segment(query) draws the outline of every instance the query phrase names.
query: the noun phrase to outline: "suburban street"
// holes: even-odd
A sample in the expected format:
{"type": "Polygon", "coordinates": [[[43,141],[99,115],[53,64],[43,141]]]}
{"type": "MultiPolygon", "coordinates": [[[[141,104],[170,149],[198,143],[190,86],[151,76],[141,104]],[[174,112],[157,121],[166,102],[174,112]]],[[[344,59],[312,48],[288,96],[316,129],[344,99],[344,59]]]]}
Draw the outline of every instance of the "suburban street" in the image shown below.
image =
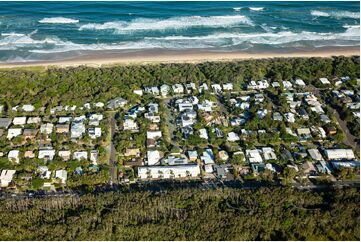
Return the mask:
{"type": "MultiPolygon", "coordinates": [[[[360,150],[360,144],[356,141],[357,139],[350,131],[347,125],[346,121],[342,120],[340,116],[338,111],[329,105],[329,106],[332,110],[342,130],[346,137],[345,141],[344,139],[344,144],[350,146],[356,150],[360,150]]],[[[309,87],[312,92],[319,98],[325,101],[322,94],[320,93],[324,90],[311,85],[309,87]]]]}

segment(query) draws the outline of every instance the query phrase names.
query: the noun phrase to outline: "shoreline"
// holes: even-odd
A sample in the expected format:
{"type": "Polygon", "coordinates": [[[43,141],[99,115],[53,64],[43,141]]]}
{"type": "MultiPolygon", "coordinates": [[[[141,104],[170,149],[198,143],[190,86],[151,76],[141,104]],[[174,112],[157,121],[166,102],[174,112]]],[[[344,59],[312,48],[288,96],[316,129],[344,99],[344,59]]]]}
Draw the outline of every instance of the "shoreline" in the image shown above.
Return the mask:
{"type": "Polygon", "coordinates": [[[360,56],[360,49],[359,45],[354,47],[350,47],[320,48],[316,50],[303,50],[288,52],[235,52],[195,50],[190,51],[188,50],[182,51],[160,50],[138,51],[126,53],[118,52],[114,52],[89,54],[71,59],[60,60],[38,61],[11,63],[0,62],[0,69],[28,67],[58,67],[62,68],[82,66],[97,67],[117,65],[140,65],[151,64],[174,63],[193,63],[191,64],[206,62],[218,62],[237,61],[251,59],[289,58],[304,57],[321,57],[326,58],[334,56],[360,56]]]}

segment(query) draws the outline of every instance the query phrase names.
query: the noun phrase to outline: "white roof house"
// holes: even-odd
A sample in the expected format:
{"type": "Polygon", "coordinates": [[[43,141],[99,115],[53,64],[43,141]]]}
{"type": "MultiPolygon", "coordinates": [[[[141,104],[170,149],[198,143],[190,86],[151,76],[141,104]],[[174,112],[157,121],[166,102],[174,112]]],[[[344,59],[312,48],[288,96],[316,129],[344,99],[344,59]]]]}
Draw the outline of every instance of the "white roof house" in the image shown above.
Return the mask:
{"type": "Polygon", "coordinates": [[[90,114],[89,121],[89,125],[91,125],[98,126],[101,120],[103,120],[103,114],[92,114],[91,116],[90,114]]]}
{"type": "Polygon", "coordinates": [[[59,151],[58,152],[58,156],[62,158],[64,160],[69,160],[71,155],[71,152],[68,150],[61,150],[59,151]]]}
{"type": "Polygon", "coordinates": [[[159,88],[157,86],[153,86],[151,87],[145,87],[145,90],[146,92],[154,95],[157,96],[159,95],[159,88]]]}
{"type": "Polygon", "coordinates": [[[208,100],[204,100],[202,103],[197,105],[198,109],[206,112],[212,112],[212,108],[214,103],[208,100]]]}
{"type": "Polygon", "coordinates": [[[68,123],[72,120],[72,117],[68,117],[70,116],[66,117],[59,117],[58,122],[59,124],[63,124],[68,123]]]}
{"type": "Polygon", "coordinates": [[[292,83],[289,81],[282,81],[283,86],[285,90],[289,90],[290,89],[293,87],[292,83]]]}
{"type": "Polygon", "coordinates": [[[292,123],[296,122],[295,121],[295,115],[292,113],[289,112],[285,114],[285,118],[287,122],[292,123]]]}
{"type": "Polygon", "coordinates": [[[225,83],[227,84],[223,84],[223,90],[228,91],[234,90],[233,89],[233,84],[231,83],[225,83]]]}
{"type": "Polygon", "coordinates": [[[143,90],[141,89],[136,89],[138,90],[134,90],[133,93],[137,95],[142,96],[143,94],[143,90]]]}
{"type": "Polygon", "coordinates": [[[317,160],[318,161],[323,160],[323,158],[321,154],[318,149],[308,149],[308,152],[313,160],[317,160]]]}
{"type": "Polygon", "coordinates": [[[222,91],[222,89],[221,85],[217,84],[212,84],[211,86],[213,90],[214,93],[218,93],[222,91]]]}
{"type": "Polygon", "coordinates": [[[297,78],[295,81],[296,84],[300,86],[305,86],[306,85],[304,81],[301,79],[297,78]]]}
{"type": "Polygon", "coordinates": [[[51,123],[45,123],[47,124],[42,124],[40,128],[40,132],[44,134],[50,134],[54,131],[53,130],[54,125],[51,123]]]}
{"type": "Polygon", "coordinates": [[[160,91],[162,96],[165,97],[169,94],[170,88],[170,86],[166,84],[164,84],[160,86],[160,91]]]}
{"type": "Polygon", "coordinates": [[[214,157],[212,149],[207,148],[206,150],[205,148],[205,150],[200,158],[201,160],[205,165],[210,164],[214,164],[214,157]]]}
{"type": "Polygon", "coordinates": [[[80,160],[86,160],[88,159],[88,155],[87,151],[76,151],[78,152],[74,152],[73,155],[73,159],[80,160]]]}
{"type": "Polygon", "coordinates": [[[123,129],[126,130],[136,130],[138,129],[138,125],[137,125],[136,121],[130,118],[126,118],[125,120],[124,118],[123,125],[123,129]]]}
{"type": "Polygon", "coordinates": [[[159,161],[161,157],[161,155],[159,151],[157,150],[148,150],[147,153],[147,165],[150,166],[154,165],[159,162],[159,161]]]}
{"type": "Polygon", "coordinates": [[[178,106],[179,112],[181,112],[187,110],[193,110],[193,104],[187,101],[185,102],[179,103],[178,106]]]}
{"type": "Polygon", "coordinates": [[[162,132],[160,131],[147,131],[147,139],[154,139],[161,138],[162,136],[162,132]]]}
{"type": "Polygon", "coordinates": [[[234,132],[230,132],[229,134],[228,132],[227,139],[228,141],[232,142],[239,141],[240,139],[238,135],[239,134],[237,134],[234,132]]]}
{"type": "Polygon", "coordinates": [[[8,157],[9,160],[18,164],[19,162],[19,150],[11,150],[10,152],[9,150],[8,157]]]}
{"type": "Polygon", "coordinates": [[[352,149],[328,149],[324,151],[328,160],[338,160],[343,159],[350,160],[355,159],[355,157],[354,153],[352,149]]]}
{"type": "Polygon", "coordinates": [[[9,129],[8,130],[7,139],[11,140],[13,138],[18,136],[22,134],[22,129],[20,128],[11,128],[9,129]]]}
{"type": "Polygon", "coordinates": [[[176,94],[180,94],[184,93],[184,88],[182,84],[176,84],[172,85],[173,92],[176,94]]]}
{"type": "Polygon", "coordinates": [[[32,112],[36,109],[35,108],[34,106],[30,104],[27,104],[22,106],[23,111],[28,112],[32,112]]]}
{"type": "Polygon", "coordinates": [[[91,160],[93,164],[96,165],[98,161],[99,157],[99,151],[97,150],[91,150],[90,153],[90,162],[91,160]]]}
{"type": "Polygon", "coordinates": [[[194,161],[197,160],[198,156],[198,155],[197,151],[193,150],[189,150],[191,151],[188,151],[188,157],[190,161],[194,161]]]}
{"type": "Polygon", "coordinates": [[[206,164],[208,165],[204,165],[204,169],[206,173],[213,173],[214,169],[213,171],[213,165],[211,164],[206,164]]]}
{"type": "Polygon", "coordinates": [[[65,184],[67,180],[67,171],[65,170],[57,170],[55,173],[55,178],[59,178],[63,184],[65,184]]]}
{"type": "Polygon", "coordinates": [[[40,117],[29,117],[27,121],[27,124],[37,124],[41,123],[41,119],[42,120],[40,117]]]}
{"type": "Polygon", "coordinates": [[[13,122],[14,125],[25,125],[26,123],[27,117],[14,117],[13,122]]]}
{"type": "Polygon", "coordinates": [[[260,151],[258,149],[254,149],[252,150],[246,150],[246,156],[250,164],[251,163],[262,163],[263,161],[263,160],[261,156],[260,151]]]}
{"type": "Polygon", "coordinates": [[[265,161],[266,160],[276,160],[277,158],[277,157],[273,148],[269,147],[263,147],[262,150],[263,156],[265,161]]]}
{"type": "Polygon", "coordinates": [[[50,147],[42,149],[39,150],[38,158],[40,159],[53,160],[53,159],[55,155],[55,150],[50,147]]]}
{"type": "Polygon", "coordinates": [[[200,169],[198,165],[196,164],[183,164],[185,165],[163,166],[150,166],[138,167],[138,177],[141,179],[145,179],[149,178],[158,179],[181,178],[188,177],[198,177],[200,174],[200,169]]]}
{"type": "Polygon", "coordinates": [[[71,138],[80,138],[82,136],[86,129],[85,130],[85,125],[81,122],[73,122],[71,126],[71,138]]]}
{"type": "Polygon", "coordinates": [[[199,134],[200,132],[199,137],[203,139],[207,139],[208,141],[208,134],[206,129],[204,128],[202,129],[200,129],[199,132],[199,134]]]}
{"type": "Polygon", "coordinates": [[[93,105],[98,108],[102,108],[106,105],[102,102],[97,102],[93,105]]]}
{"type": "Polygon", "coordinates": [[[326,84],[331,84],[329,80],[326,78],[319,78],[320,82],[325,85],[326,84]]]}
{"type": "Polygon", "coordinates": [[[1,171],[0,180],[0,186],[3,187],[7,187],[11,182],[15,173],[16,173],[16,170],[3,170],[1,171]]]}
{"type": "Polygon", "coordinates": [[[101,137],[102,132],[100,127],[91,127],[93,128],[89,128],[88,133],[91,139],[95,139],[99,137],[101,137]]]}

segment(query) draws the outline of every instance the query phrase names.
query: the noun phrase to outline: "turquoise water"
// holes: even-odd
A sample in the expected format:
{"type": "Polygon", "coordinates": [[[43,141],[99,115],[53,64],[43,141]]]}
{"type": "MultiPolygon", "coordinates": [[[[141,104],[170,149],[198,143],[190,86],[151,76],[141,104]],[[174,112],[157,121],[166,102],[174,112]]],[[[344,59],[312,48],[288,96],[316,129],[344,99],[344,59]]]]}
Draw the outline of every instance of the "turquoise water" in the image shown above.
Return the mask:
{"type": "Polygon", "coordinates": [[[152,50],[186,50],[199,49],[213,51],[288,51],[338,46],[359,46],[360,36],[359,25],[360,21],[359,10],[359,2],[0,2],[0,62],[21,62],[43,60],[59,60],[81,56],[91,53],[116,52],[128,52],[152,50]]]}

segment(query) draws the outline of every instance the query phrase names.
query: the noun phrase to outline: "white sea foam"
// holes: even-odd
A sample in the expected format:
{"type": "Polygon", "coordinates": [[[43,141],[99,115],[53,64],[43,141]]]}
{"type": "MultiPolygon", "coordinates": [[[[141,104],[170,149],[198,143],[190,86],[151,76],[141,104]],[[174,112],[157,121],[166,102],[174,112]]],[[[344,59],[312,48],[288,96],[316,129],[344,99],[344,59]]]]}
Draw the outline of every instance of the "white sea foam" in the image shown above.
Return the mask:
{"type": "Polygon", "coordinates": [[[328,33],[306,32],[308,31],[298,32],[285,31],[277,32],[251,33],[229,33],[223,32],[200,36],[181,36],[149,37],[136,41],[128,41],[116,42],[107,44],[103,43],[99,44],[81,44],[68,41],[62,40],[54,36],[50,36],[40,39],[35,38],[32,33],[27,35],[20,36],[10,35],[0,39],[0,50],[13,50],[17,48],[26,48],[30,52],[39,54],[60,53],[72,51],[110,50],[121,50],[152,49],[156,48],[165,49],[181,49],[204,48],[220,48],[238,46],[244,47],[253,46],[257,44],[280,46],[285,44],[293,46],[302,46],[305,42],[314,46],[321,45],[331,46],[346,45],[356,45],[360,39],[360,27],[351,25],[352,26],[345,25],[345,31],[340,33],[328,33]]]}
{"type": "Polygon", "coordinates": [[[67,18],[63,17],[52,17],[50,18],[44,18],[38,21],[39,23],[56,24],[70,24],[77,23],[80,21],[76,19],[67,18]]]}
{"type": "Polygon", "coordinates": [[[341,11],[337,11],[325,12],[316,10],[312,10],[311,13],[311,15],[318,17],[330,17],[338,19],[345,18],[359,19],[360,17],[360,16],[359,12],[341,11]]]}
{"type": "Polygon", "coordinates": [[[152,31],[156,30],[159,31],[173,29],[185,29],[195,27],[206,27],[213,28],[226,27],[233,26],[241,24],[249,25],[253,26],[253,23],[248,17],[240,15],[230,15],[226,16],[214,16],[206,17],[198,16],[178,17],[174,17],[166,19],[158,19],[138,18],[133,20],[129,22],[123,21],[100,23],[91,23],[83,25],[78,30],[112,30],[119,34],[132,32],[135,31],[152,31]]]}
{"type": "Polygon", "coordinates": [[[1,33],[1,36],[15,36],[18,37],[26,35],[25,34],[10,32],[12,33],[1,33]]]}
{"type": "Polygon", "coordinates": [[[241,10],[243,8],[241,7],[234,7],[233,10],[237,12],[241,10]]]}
{"type": "Polygon", "coordinates": [[[330,15],[328,13],[316,10],[312,10],[311,13],[312,16],[323,17],[329,17],[330,15]]]}
{"type": "Polygon", "coordinates": [[[264,7],[250,7],[248,8],[252,11],[263,11],[264,9],[264,7]]]}

